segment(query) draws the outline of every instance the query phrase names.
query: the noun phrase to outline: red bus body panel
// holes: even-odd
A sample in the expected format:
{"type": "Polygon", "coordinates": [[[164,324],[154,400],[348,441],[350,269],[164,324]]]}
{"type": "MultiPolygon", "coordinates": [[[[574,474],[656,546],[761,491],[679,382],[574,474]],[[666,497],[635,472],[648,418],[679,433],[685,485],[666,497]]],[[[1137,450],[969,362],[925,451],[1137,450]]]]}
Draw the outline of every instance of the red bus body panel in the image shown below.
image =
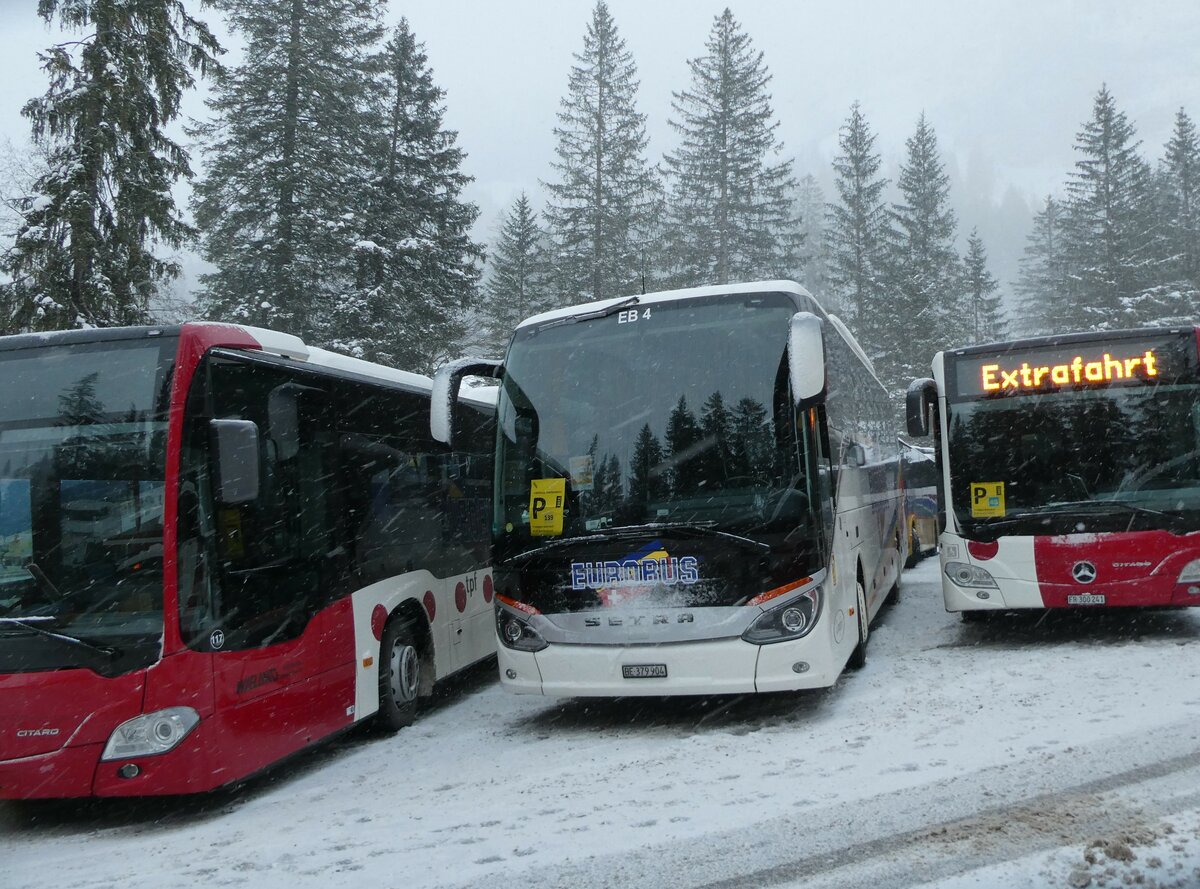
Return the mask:
{"type": "Polygon", "coordinates": [[[1200,596],[1187,593],[1188,584],[1176,583],[1181,571],[1190,562],[1200,558],[1200,533],[1177,535],[1163,530],[1125,533],[1100,533],[1092,535],[1040,536],[1034,538],[1034,558],[1037,578],[1045,606],[1050,608],[1069,607],[1068,595],[1089,594],[1104,595],[1106,607],[1137,606],[1200,605],[1200,596]],[[1089,563],[1095,568],[1096,580],[1085,584],[1078,582],[1071,571],[1081,562],[1089,563]]]}

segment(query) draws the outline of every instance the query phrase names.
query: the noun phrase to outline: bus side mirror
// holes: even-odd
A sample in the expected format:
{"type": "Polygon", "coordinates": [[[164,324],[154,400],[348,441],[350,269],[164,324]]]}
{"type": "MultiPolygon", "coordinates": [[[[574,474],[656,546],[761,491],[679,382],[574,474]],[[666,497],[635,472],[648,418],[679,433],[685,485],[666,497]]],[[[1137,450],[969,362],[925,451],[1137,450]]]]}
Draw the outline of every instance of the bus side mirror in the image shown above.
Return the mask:
{"type": "Polygon", "coordinates": [[[789,377],[793,395],[800,409],[805,409],[822,400],[826,392],[826,368],[822,324],[818,317],[808,312],[797,312],[792,318],[788,342],[789,377]]]}
{"type": "Polygon", "coordinates": [[[259,496],[259,433],[256,423],[245,420],[215,419],[210,421],[210,438],[214,459],[216,500],[223,505],[236,505],[253,501],[259,496]]]}
{"type": "Polygon", "coordinates": [[[914,380],[909,386],[906,393],[906,410],[907,430],[909,435],[915,437],[925,437],[931,434],[930,425],[930,412],[932,407],[936,405],[937,393],[936,384],[934,380],[926,378],[914,380]]]}
{"type": "Polygon", "coordinates": [[[865,449],[860,443],[852,443],[847,447],[846,458],[846,462],[850,465],[856,467],[863,467],[867,462],[867,458],[865,449]]]}
{"type": "Polygon", "coordinates": [[[464,358],[445,365],[438,369],[433,378],[430,413],[430,432],[433,439],[454,450],[457,425],[457,414],[460,409],[458,397],[462,379],[467,376],[477,376],[498,379],[502,378],[504,371],[503,362],[480,359],[464,358]]]}

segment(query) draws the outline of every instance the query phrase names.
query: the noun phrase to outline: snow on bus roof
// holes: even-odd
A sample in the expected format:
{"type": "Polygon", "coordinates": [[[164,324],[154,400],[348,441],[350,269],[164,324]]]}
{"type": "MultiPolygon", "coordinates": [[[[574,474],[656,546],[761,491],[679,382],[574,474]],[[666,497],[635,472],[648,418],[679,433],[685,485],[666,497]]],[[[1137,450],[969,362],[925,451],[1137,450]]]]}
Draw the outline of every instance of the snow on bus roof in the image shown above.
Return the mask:
{"type": "MultiPolygon", "coordinates": [[[[432,392],[432,379],[424,375],[401,370],[308,345],[298,336],[273,330],[244,325],[220,325],[237,327],[252,336],[265,352],[301,361],[314,366],[327,368],[363,377],[397,383],[411,389],[427,393],[432,392]]],[[[496,393],[487,389],[468,390],[464,387],[460,394],[460,400],[473,402],[485,406],[494,406],[497,399],[496,393]]],[[[211,322],[193,322],[197,324],[208,324],[211,322]]]]}
{"type": "Polygon", "coordinates": [[[654,292],[645,294],[628,294],[624,296],[574,305],[541,313],[527,318],[518,325],[518,329],[528,326],[594,311],[602,310],[636,298],[638,305],[668,302],[716,295],[779,292],[783,292],[806,296],[815,299],[810,292],[796,282],[787,280],[768,280],[762,281],[654,292]]]}
{"type": "Polygon", "coordinates": [[[730,294],[787,293],[809,297],[869,371],[879,385],[883,386],[876,373],[873,362],[841,319],[825,310],[818,299],[809,291],[795,281],[777,279],[724,285],[717,285],[640,294],[634,294],[570,306],[537,314],[526,319],[518,325],[518,329],[546,322],[601,310],[637,299],[636,305],[643,306],[648,304],[669,302],[711,296],[730,294]]]}

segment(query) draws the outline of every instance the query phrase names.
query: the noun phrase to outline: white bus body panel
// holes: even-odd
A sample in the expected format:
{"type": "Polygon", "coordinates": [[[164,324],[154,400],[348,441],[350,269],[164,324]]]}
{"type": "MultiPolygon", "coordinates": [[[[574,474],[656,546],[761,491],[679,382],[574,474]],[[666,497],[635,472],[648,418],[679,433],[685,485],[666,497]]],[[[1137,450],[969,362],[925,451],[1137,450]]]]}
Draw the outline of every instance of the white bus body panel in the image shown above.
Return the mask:
{"type": "Polygon", "coordinates": [[[552,645],[536,653],[516,651],[497,644],[501,681],[509,692],[562,697],[602,697],[734,694],[819,688],[831,686],[841,673],[855,642],[845,631],[847,616],[826,610],[810,634],[794,641],[758,646],[737,638],[638,646],[562,644],[552,645]],[[665,664],[668,677],[628,679],[622,675],[622,665],[665,664]],[[832,627],[841,626],[841,645],[833,643],[832,627]],[[802,673],[793,668],[795,664],[804,664],[802,673]],[[509,678],[510,669],[517,677],[509,678]]]}
{"type": "MultiPolygon", "coordinates": [[[[968,550],[952,506],[953,497],[949,459],[942,458],[943,490],[946,494],[946,502],[938,505],[946,517],[946,527],[939,538],[939,555],[944,602],[947,612],[1028,608],[1043,608],[1043,601],[1036,577],[1032,537],[1003,537],[999,539],[999,549],[996,556],[985,561],[973,558],[968,550]],[[990,573],[997,583],[997,588],[958,587],[946,575],[946,566],[950,561],[979,566],[990,573]],[[988,593],[986,598],[979,597],[980,592],[988,593]]],[[[933,360],[933,372],[938,391],[938,419],[943,447],[948,438],[948,404],[945,394],[944,353],[938,352],[933,360]]]]}
{"type": "Polygon", "coordinates": [[[951,612],[1029,608],[1043,608],[1044,604],[1035,571],[1033,537],[1000,538],[997,555],[987,560],[977,559],[971,556],[964,539],[952,531],[946,531],[940,537],[940,555],[941,579],[946,611],[951,612]],[[966,563],[986,570],[996,580],[997,588],[981,587],[960,587],[951,581],[946,573],[946,565],[950,562],[966,563]]]}

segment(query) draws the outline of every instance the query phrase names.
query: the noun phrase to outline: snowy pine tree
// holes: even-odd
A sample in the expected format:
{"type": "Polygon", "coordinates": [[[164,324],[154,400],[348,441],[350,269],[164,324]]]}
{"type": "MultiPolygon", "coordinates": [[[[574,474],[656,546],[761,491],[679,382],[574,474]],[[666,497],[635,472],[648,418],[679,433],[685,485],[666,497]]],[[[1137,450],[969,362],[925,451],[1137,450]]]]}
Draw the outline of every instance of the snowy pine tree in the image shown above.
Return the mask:
{"type": "Polygon", "coordinates": [[[1111,93],[1103,86],[1094,101],[1092,117],[1078,134],[1075,148],[1080,156],[1068,180],[1064,234],[1064,252],[1074,286],[1071,295],[1071,326],[1077,329],[1099,329],[1128,326],[1127,301],[1155,282],[1158,271],[1156,230],[1152,214],[1150,171],[1147,162],[1141,157],[1133,126],[1123,112],[1118,111],[1111,93]]]}
{"type": "Polygon", "coordinates": [[[326,341],[356,356],[426,373],[460,352],[467,312],[475,300],[483,249],[469,238],[478,212],[476,205],[463,201],[460,193],[472,179],[460,170],[465,154],[456,145],[457,133],[443,128],[443,90],[435,85],[423,48],[402,18],[378,60],[380,71],[375,84],[380,91],[368,117],[370,176],[361,193],[356,254],[353,294],[332,307],[326,341]]]}
{"type": "Polygon", "coordinates": [[[971,343],[995,341],[1003,338],[1005,325],[1002,316],[1001,299],[998,293],[999,283],[989,270],[986,250],[977,230],[973,229],[968,239],[968,250],[963,262],[963,278],[965,306],[971,326],[971,343]]]}
{"type": "Polygon", "coordinates": [[[954,247],[956,220],[949,203],[949,180],[941,160],[934,130],[922,113],[915,134],[906,141],[906,161],[901,165],[898,183],[902,201],[892,207],[893,232],[887,298],[875,303],[879,326],[874,335],[881,359],[876,365],[885,384],[901,390],[913,377],[928,376],[931,359],[937,350],[966,340],[970,335],[958,302],[960,266],[954,247]]]}
{"type": "Polygon", "coordinates": [[[220,47],[206,25],[190,14],[183,0],[39,0],[38,13],[45,21],[82,35],[39,54],[51,82],[46,94],[27,103],[22,112],[31,122],[34,140],[46,154],[47,170],[38,179],[11,249],[0,260],[0,268],[12,279],[3,300],[9,311],[1,320],[5,332],[96,325],[128,324],[146,321],[148,303],[161,286],[178,276],[178,263],[156,251],[179,248],[193,232],[177,211],[171,189],[178,180],[192,176],[187,151],[165,134],[165,128],[178,116],[182,94],[213,67],[220,47]]]}
{"type": "Polygon", "coordinates": [[[208,167],[192,198],[203,255],[217,270],[201,277],[199,308],[207,317],[281,329],[323,343],[334,308],[353,290],[357,243],[362,229],[362,196],[372,173],[367,154],[371,146],[367,106],[372,97],[373,50],[382,34],[377,0],[216,0],[231,25],[243,35],[246,45],[242,63],[218,76],[208,106],[214,117],[196,129],[208,167]]]}
{"type": "Polygon", "coordinates": [[[672,256],[677,284],[694,285],[787,276],[798,267],[799,242],[789,194],[795,186],[790,159],[774,164],[771,159],[781,151],[767,87],[771,78],[762,58],[727,7],[715,20],[706,45],[706,54],[688,61],[692,76],[692,88],[674,94],[672,125],[682,138],[676,151],[664,158],[671,183],[672,256]]]}
{"type": "Polygon", "coordinates": [[[1200,289],[1200,143],[1195,126],[1182,107],[1177,113],[1174,131],[1166,148],[1159,175],[1161,216],[1163,220],[1166,273],[1177,281],[1186,282],[1193,289],[1200,289]]]}
{"type": "Polygon", "coordinates": [[[480,307],[482,329],[479,343],[484,353],[498,357],[502,355],[513,332],[521,320],[550,306],[543,265],[544,236],[537,222],[537,218],[526,194],[521,192],[503,222],[490,259],[491,268],[484,289],[484,298],[480,307]]]}
{"type": "Polygon", "coordinates": [[[1019,267],[1019,277],[1014,287],[1018,297],[1017,332],[1023,335],[1047,334],[1065,332],[1072,330],[1073,312],[1070,297],[1072,287],[1068,278],[1063,231],[1064,219],[1062,204],[1052,196],[1048,196],[1043,207],[1036,215],[1019,267]]]}
{"type": "Polygon", "coordinates": [[[839,132],[839,155],[833,160],[838,201],[828,205],[826,238],[829,254],[829,278],[831,290],[849,325],[861,342],[871,344],[878,342],[878,326],[888,320],[880,315],[879,310],[883,294],[882,283],[887,272],[889,217],[884,197],[887,180],[879,175],[881,158],[875,147],[876,136],[870,131],[859,105],[855,101],[849,117],[839,132]]]}
{"type": "Polygon", "coordinates": [[[585,33],[583,51],[576,54],[555,130],[557,159],[552,165],[558,180],[544,184],[549,192],[546,216],[551,252],[551,276],[560,304],[604,298],[638,291],[644,257],[636,235],[647,223],[648,206],[652,197],[651,173],[644,156],[647,140],[644,115],[636,110],[636,66],[604,1],[598,0],[585,33]]]}
{"type": "Polygon", "coordinates": [[[799,180],[794,196],[794,215],[797,221],[800,244],[797,269],[790,275],[814,294],[827,309],[841,313],[840,305],[831,298],[828,285],[829,259],[825,231],[825,196],[815,176],[808,174],[799,180]]]}

